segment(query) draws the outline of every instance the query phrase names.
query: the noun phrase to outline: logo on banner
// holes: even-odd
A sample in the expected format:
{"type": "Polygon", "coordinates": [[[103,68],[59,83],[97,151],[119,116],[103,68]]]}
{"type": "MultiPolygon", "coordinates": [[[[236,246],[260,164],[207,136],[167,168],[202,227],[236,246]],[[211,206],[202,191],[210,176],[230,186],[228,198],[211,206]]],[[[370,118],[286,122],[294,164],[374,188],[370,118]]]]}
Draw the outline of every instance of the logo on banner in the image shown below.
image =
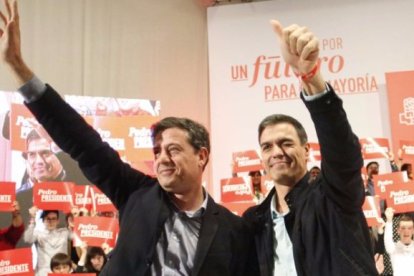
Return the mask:
{"type": "Polygon", "coordinates": [[[94,210],[98,212],[109,212],[116,211],[115,207],[109,198],[101,191],[95,186],[92,189],[93,206],[93,210],[94,210]]]}
{"type": "Polygon", "coordinates": [[[414,211],[414,182],[413,181],[405,183],[394,184],[387,193],[387,206],[392,207],[396,213],[401,213],[414,211]]]}
{"type": "Polygon", "coordinates": [[[311,142],[308,144],[310,145],[309,158],[309,162],[321,161],[321,156],[320,147],[319,143],[311,142]]]}
{"type": "Polygon", "coordinates": [[[130,127],[129,130],[128,136],[133,138],[133,139],[134,148],[148,148],[152,149],[153,145],[151,135],[152,133],[150,129],[146,127],[137,128],[135,127],[130,127]]]}
{"type": "Polygon", "coordinates": [[[402,150],[402,156],[400,156],[404,159],[414,159],[414,141],[400,141],[400,147],[402,150]]]}
{"type": "Polygon", "coordinates": [[[379,225],[379,221],[381,218],[379,199],[377,196],[366,196],[363,206],[363,212],[368,224],[369,227],[379,225]]]}
{"type": "Polygon", "coordinates": [[[20,248],[22,249],[17,249],[0,251],[0,275],[11,275],[26,276],[30,276],[34,275],[33,273],[32,260],[32,253],[30,248],[20,248]]]}
{"type": "Polygon", "coordinates": [[[363,138],[359,140],[362,148],[362,154],[364,159],[388,158],[388,153],[390,149],[389,144],[389,140],[385,138],[363,138]]]}
{"type": "Polygon", "coordinates": [[[262,163],[260,158],[258,154],[255,150],[247,150],[249,151],[237,152],[233,153],[233,173],[242,172],[258,171],[263,169],[262,163]]]}
{"type": "Polygon", "coordinates": [[[42,182],[38,183],[35,183],[33,189],[33,204],[39,208],[45,210],[55,210],[70,211],[72,207],[72,194],[74,183],[68,182],[42,182]]]}
{"type": "Polygon", "coordinates": [[[413,125],[414,127],[414,98],[410,98],[412,97],[403,99],[403,107],[404,109],[402,113],[399,113],[399,119],[401,124],[409,125],[413,125]]]}
{"type": "Polygon", "coordinates": [[[390,188],[393,185],[403,183],[408,181],[408,178],[406,172],[393,172],[393,173],[374,175],[373,176],[373,180],[374,184],[375,194],[380,196],[383,199],[385,199],[385,194],[390,188]]]}
{"type": "Polygon", "coordinates": [[[100,246],[105,243],[112,247],[115,245],[117,235],[119,231],[119,227],[117,219],[113,218],[101,217],[75,217],[74,222],[74,235],[77,237],[76,241],[85,241],[90,246],[100,246]]]}
{"type": "Polygon", "coordinates": [[[15,183],[13,182],[0,182],[0,188],[1,186],[0,195],[0,211],[12,211],[12,204],[15,200],[16,198],[15,187],[15,183]]]}
{"type": "Polygon", "coordinates": [[[248,182],[246,182],[244,178],[240,177],[234,177],[236,178],[222,179],[221,182],[221,202],[226,202],[251,201],[253,198],[252,191],[250,186],[248,182]]]}
{"type": "Polygon", "coordinates": [[[125,149],[125,140],[122,138],[118,138],[112,137],[112,134],[110,130],[106,130],[99,128],[96,129],[96,130],[100,135],[103,141],[107,142],[112,148],[118,151],[124,151],[125,149]]]}
{"type": "Polygon", "coordinates": [[[84,207],[89,210],[91,209],[92,205],[92,186],[88,185],[75,185],[73,188],[73,204],[79,207],[84,207]]]}

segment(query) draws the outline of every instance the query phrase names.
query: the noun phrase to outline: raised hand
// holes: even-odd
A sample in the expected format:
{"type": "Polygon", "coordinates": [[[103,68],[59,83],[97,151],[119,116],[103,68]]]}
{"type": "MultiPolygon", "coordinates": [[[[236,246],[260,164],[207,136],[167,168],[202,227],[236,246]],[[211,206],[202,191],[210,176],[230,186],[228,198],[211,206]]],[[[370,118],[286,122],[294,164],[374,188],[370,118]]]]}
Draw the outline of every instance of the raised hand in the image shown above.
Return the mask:
{"type": "Polygon", "coordinates": [[[319,60],[319,40],[315,37],[313,33],[309,31],[307,27],[299,26],[295,24],[284,28],[278,20],[272,20],[271,23],[275,32],[279,39],[282,55],[286,63],[290,65],[298,76],[300,76],[306,92],[310,95],[317,94],[325,90],[325,86],[324,81],[320,74],[318,66],[319,60]]]}
{"type": "Polygon", "coordinates": [[[3,0],[4,8],[0,12],[0,57],[2,62],[10,67],[11,70],[18,82],[19,87],[25,83],[33,77],[33,73],[26,65],[23,60],[21,52],[21,43],[20,30],[18,6],[16,0],[3,0]]]}

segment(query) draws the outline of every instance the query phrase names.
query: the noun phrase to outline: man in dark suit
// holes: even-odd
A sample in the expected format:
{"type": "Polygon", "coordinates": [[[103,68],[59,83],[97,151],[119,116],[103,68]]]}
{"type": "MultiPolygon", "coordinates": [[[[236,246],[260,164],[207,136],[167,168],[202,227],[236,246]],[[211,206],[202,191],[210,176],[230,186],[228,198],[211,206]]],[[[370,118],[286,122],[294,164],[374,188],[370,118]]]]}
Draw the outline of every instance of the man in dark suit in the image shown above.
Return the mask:
{"type": "Polygon", "coordinates": [[[153,178],[134,169],[122,161],[116,151],[102,141],[100,135],[94,130],[49,86],[40,81],[24,63],[20,50],[20,35],[17,5],[16,1],[6,0],[6,12],[0,15],[4,25],[0,30],[0,41],[4,63],[8,65],[22,86],[20,90],[28,107],[59,147],[77,161],[84,174],[110,198],[119,211],[120,232],[117,244],[100,275],[257,275],[256,265],[250,263],[256,260],[253,240],[243,220],[217,204],[213,200],[202,187],[202,175],[209,159],[210,145],[208,132],[203,126],[189,119],[172,117],[166,118],[154,125],[152,134],[155,160],[154,167],[157,178],[153,178]]]}
{"type": "Polygon", "coordinates": [[[280,40],[283,58],[300,77],[302,86],[301,98],[309,111],[317,133],[322,155],[320,176],[309,183],[310,174],[307,170],[307,161],[309,157],[309,145],[306,132],[302,124],[292,117],[282,114],[274,114],[263,119],[258,128],[258,135],[262,158],[266,173],[274,181],[274,187],[262,203],[247,210],[244,217],[253,225],[261,275],[318,275],[322,276],[335,275],[378,275],[370,242],[366,220],[361,208],[365,198],[363,184],[360,171],[363,163],[359,141],[350,126],[341,100],[329,84],[325,82],[319,70],[319,40],[305,27],[294,25],[283,28],[279,22],[273,20],[273,26],[280,40]]]}

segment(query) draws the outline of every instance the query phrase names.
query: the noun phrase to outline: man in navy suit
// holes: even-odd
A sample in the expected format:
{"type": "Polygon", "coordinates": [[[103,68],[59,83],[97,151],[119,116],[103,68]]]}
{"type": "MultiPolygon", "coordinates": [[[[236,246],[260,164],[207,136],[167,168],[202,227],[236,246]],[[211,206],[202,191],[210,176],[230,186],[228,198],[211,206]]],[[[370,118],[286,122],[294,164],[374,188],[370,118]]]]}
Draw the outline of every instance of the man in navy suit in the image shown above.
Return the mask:
{"type": "Polygon", "coordinates": [[[19,90],[25,99],[26,105],[60,148],[76,160],[84,174],[110,198],[119,211],[120,232],[117,244],[100,275],[258,275],[253,239],[244,221],[216,203],[207,193],[202,186],[202,175],[209,159],[210,145],[208,132],[203,126],[189,119],[172,117],[166,118],[155,124],[152,130],[155,160],[154,167],[156,178],[143,174],[122,161],[117,152],[104,142],[96,131],[48,85],[39,80],[24,62],[21,53],[18,9],[16,1],[5,0],[6,10],[0,14],[3,24],[0,28],[0,40],[3,62],[8,65],[21,86],[19,90]]]}

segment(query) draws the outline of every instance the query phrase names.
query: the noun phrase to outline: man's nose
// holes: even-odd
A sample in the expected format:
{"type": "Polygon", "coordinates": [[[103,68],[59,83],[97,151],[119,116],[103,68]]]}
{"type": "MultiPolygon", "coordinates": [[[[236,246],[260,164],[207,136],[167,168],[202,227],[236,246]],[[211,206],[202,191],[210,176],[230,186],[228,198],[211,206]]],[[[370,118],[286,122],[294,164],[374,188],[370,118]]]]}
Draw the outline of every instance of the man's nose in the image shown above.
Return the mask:
{"type": "Polygon", "coordinates": [[[275,144],[272,148],[271,155],[274,157],[282,156],[284,153],[282,149],[279,145],[275,144]]]}
{"type": "Polygon", "coordinates": [[[43,162],[41,163],[45,163],[45,160],[43,156],[40,152],[37,152],[35,155],[35,159],[34,159],[36,163],[43,162]]]}

